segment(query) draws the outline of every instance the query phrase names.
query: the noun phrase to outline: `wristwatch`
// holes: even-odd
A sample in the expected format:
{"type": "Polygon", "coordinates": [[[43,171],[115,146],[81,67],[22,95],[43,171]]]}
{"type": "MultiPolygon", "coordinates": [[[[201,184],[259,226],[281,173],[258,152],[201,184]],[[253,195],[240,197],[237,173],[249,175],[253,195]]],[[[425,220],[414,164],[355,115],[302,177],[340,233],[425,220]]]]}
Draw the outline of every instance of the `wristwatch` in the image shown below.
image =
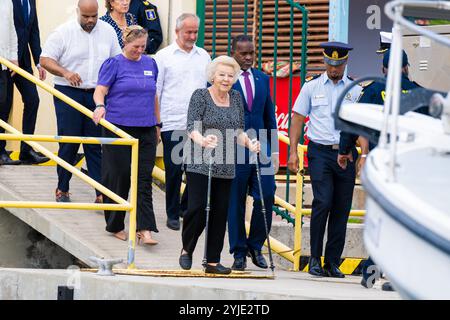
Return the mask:
{"type": "Polygon", "coordinates": [[[105,105],[103,104],[98,104],[97,103],[96,108],[100,108],[101,107],[105,108],[105,105]]]}
{"type": "Polygon", "coordinates": [[[157,123],[156,126],[160,128],[164,127],[163,126],[163,123],[161,122],[159,123],[157,123]]]}
{"type": "Polygon", "coordinates": [[[366,158],[367,156],[367,154],[361,154],[361,158],[366,158]]]}

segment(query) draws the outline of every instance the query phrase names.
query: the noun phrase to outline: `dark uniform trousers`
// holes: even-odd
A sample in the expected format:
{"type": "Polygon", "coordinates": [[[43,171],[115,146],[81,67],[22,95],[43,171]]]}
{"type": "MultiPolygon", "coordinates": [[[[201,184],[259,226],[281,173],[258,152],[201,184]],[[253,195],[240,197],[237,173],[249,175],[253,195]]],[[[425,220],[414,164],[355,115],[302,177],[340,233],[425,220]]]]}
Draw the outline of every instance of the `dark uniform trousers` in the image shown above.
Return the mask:
{"type": "Polygon", "coordinates": [[[308,159],[313,195],[312,211],[310,227],[311,247],[311,256],[318,258],[322,256],[323,246],[323,239],[328,218],[328,230],[326,247],[325,252],[325,263],[332,263],[339,264],[341,255],[345,244],[345,239],[347,223],[352,202],[353,193],[355,182],[355,162],[357,158],[357,152],[355,148],[352,149],[354,162],[349,162],[345,170],[339,167],[337,160],[338,150],[333,149],[332,146],[325,146],[310,141],[308,148],[308,159]]]}
{"type": "MultiPolygon", "coordinates": [[[[266,233],[262,210],[261,199],[257,177],[256,166],[253,164],[236,164],[236,176],[232,183],[228,216],[228,229],[230,248],[230,252],[236,258],[241,258],[246,256],[248,250],[255,250],[260,251],[266,239],[266,233]],[[245,227],[245,215],[247,192],[254,198],[253,207],[250,225],[250,233],[247,238],[245,227]]],[[[274,202],[275,182],[273,174],[261,174],[261,181],[266,212],[266,219],[268,227],[268,232],[270,232],[272,217],[272,207],[274,202]]],[[[261,169],[268,166],[260,165],[261,169]]]]}
{"type": "Polygon", "coordinates": [[[180,204],[180,189],[182,181],[183,169],[182,158],[183,154],[183,150],[182,146],[185,142],[187,138],[186,131],[179,130],[177,131],[167,131],[161,132],[161,138],[163,145],[163,155],[165,170],[166,190],[166,210],[168,218],[174,220],[178,220],[182,212],[187,211],[187,188],[183,193],[180,204]],[[175,148],[179,148],[179,152],[175,154],[172,154],[175,148]],[[174,140],[172,142],[172,136],[174,140]]]}
{"type": "MultiPolygon", "coordinates": [[[[58,98],[54,97],[54,101],[57,120],[58,135],[63,136],[77,136],[100,137],[101,133],[100,126],[96,126],[92,120],[75,109],[68,105],[58,98]]],[[[101,145],[83,144],[89,176],[97,182],[101,182],[101,145]]],[[[93,95],[94,89],[85,90],[68,86],[55,85],[55,89],[61,92],[92,111],[95,109],[95,103],[93,99],[93,95]]],[[[74,143],[60,143],[59,146],[58,156],[70,164],[75,165],[77,154],[80,144],[74,143]]],[[[70,172],[57,165],[58,183],[58,189],[64,192],[69,192],[69,183],[72,176],[70,172]]],[[[96,195],[102,194],[96,190],[96,195]]]]}
{"type": "MultiPolygon", "coordinates": [[[[15,75],[12,79],[9,71],[0,71],[8,73],[4,78],[6,81],[6,101],[0,102],[0,116],[1,120],[8,122],[9,115],[12,107],[13,99],[13,85],[15,84],[21,95],[24,105],[24,109],[22,123],[22,132],[25,134],[34,134],[38,109],[40,101],[36,87],[33,83],[19,75],[15,75]]],[[[25,153],[30,151],[31,147],[26,143],[22,141],[21,146],[21,152],[25,153]]],[[[0,154],[5,153],[6,140],[0,140],[0,154]]],[[[22,67],[26,71],[32,74],[33,72],[31,67],[22,67]]],[[[0,127],[0,133],[5,133],[4,129],[0,127]]]]}
{"type": "MultiPolygon", "coordinates": [[[[155,219],[152,200],[152,173],[155,163],[157,142],[156,139],[156,127],[131,127],[116,125],[116,126],[129,134],[139,140],[138,164],[137,205],[137,230],[148,230],[154,232],[158,232],[155,219]]],[[[127,199],[130,189],[131,163],[131,146],[125,146],[103,145],[102,149],[103,153],[102,162],[102,181],[103,185],[124,199],[127,199]]],[[[114,233],[124,230],[125,211],[111,211],[105,210],[106,230],[114,233]]],[[[108,129],[103,128],[103,137],[116,138],[117,136],[108,129]]],[[[104,203],[115,203],[105,196],[104,196],[104,203]]]]}
{"type": "MultiPolygon", "coordinates": [[[[196,246],[198,239],[202,233],[206,225],[206,213],[208,180],[208,176],[199,173],[187,172],[188,206],[187,212],[183,219],[183,226],[182,235],[183,249],[192,254],[196,246]]],[[[210,209],[208,229],[207,250],[207,263],[216,263],[220,262],[221,252],[223,248],[226,226],[230,192],[232,179],[215,178],[213,177],[211,183],[211,190],[210,209]]]]}

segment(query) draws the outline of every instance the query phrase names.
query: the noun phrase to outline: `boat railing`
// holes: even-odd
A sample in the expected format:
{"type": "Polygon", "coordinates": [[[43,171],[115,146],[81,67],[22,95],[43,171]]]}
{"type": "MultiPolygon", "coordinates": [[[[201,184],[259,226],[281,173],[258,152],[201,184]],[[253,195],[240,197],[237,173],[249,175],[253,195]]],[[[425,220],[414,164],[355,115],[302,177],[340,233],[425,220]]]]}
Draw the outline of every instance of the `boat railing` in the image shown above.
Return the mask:
{"type": "Polygon", "coordinates": [[[450,47],[450,39],[419,26],[407,20],[403,15],[413,12],[421,15],[426,14],[430,17],[439,13],[439,18],[450,17],[450,2],[446,1],[409,1],[401,0],[387,3],[385,7],[385,13],[394,23],[392,31],[392,40],[389,63],[388,67],[389,71],[386,84],[386,95],[384,109],[384,117],[383,126],[380,135],[379,148],[390,148],[389,167],[389,181],[396,182],[396,160],[397,138],[391,138],[388,145],[388,136],[393,137],[398,137],[398,117],[400,109],[401,83],[401,78],[402,68],[401,64],[402,56],[402,37],[404,28],[414,31],[443,45],[450,47]]]}

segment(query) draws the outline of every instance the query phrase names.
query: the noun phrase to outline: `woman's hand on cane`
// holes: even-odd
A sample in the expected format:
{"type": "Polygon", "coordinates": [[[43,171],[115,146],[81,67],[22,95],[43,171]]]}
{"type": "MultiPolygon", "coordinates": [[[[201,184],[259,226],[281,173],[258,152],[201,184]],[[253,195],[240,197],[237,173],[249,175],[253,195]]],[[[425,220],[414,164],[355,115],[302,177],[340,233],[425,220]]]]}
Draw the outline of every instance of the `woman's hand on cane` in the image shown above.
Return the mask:
{"type": "Polygon", "coordinates": [[[202,146],[206,148],[213,149],[217,147],[217,143],[218,139],[217,138],[215,135],[207,135],[207,136],[203,138],[202,145],[202,146]]]}
{"type": "Polygon", "coordinates": [[[252,152],[259,153],[261,148],[260,142],[256,139],[252,139],[252,140],[249,139],[248,145],[248,149],[252,152]]]}

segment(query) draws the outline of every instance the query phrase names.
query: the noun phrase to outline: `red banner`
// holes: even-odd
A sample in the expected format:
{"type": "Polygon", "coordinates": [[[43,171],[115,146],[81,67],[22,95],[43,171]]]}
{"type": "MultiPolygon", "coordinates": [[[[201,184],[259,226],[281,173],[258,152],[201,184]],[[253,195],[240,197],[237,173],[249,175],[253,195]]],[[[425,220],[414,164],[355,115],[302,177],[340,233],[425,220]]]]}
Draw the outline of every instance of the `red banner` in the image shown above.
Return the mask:
{"type": "MultiPolygon", "coordinates": [[[[288,136],[289,123],[289,119],[288,115],[289,111],[289,78],[277,78],[276,85],[276,107],[275,105],[276,116],[279,133],[288,136]]],[[[293,106],[299,94],[300,90],[301,81],[300,77],[292,77],[292,106],[293,106]]],[[[287,167],[287,145],[281,142],[280,143],[280,167],[287,167]]],[[[273,92],[273,79],[272,76],[270,81],[272,94],[273,92]]],[[[307,164],[305,161],[305,167],[307,164]]],[[[292,112],[291,116],[294,114],[292,112]]]]}

